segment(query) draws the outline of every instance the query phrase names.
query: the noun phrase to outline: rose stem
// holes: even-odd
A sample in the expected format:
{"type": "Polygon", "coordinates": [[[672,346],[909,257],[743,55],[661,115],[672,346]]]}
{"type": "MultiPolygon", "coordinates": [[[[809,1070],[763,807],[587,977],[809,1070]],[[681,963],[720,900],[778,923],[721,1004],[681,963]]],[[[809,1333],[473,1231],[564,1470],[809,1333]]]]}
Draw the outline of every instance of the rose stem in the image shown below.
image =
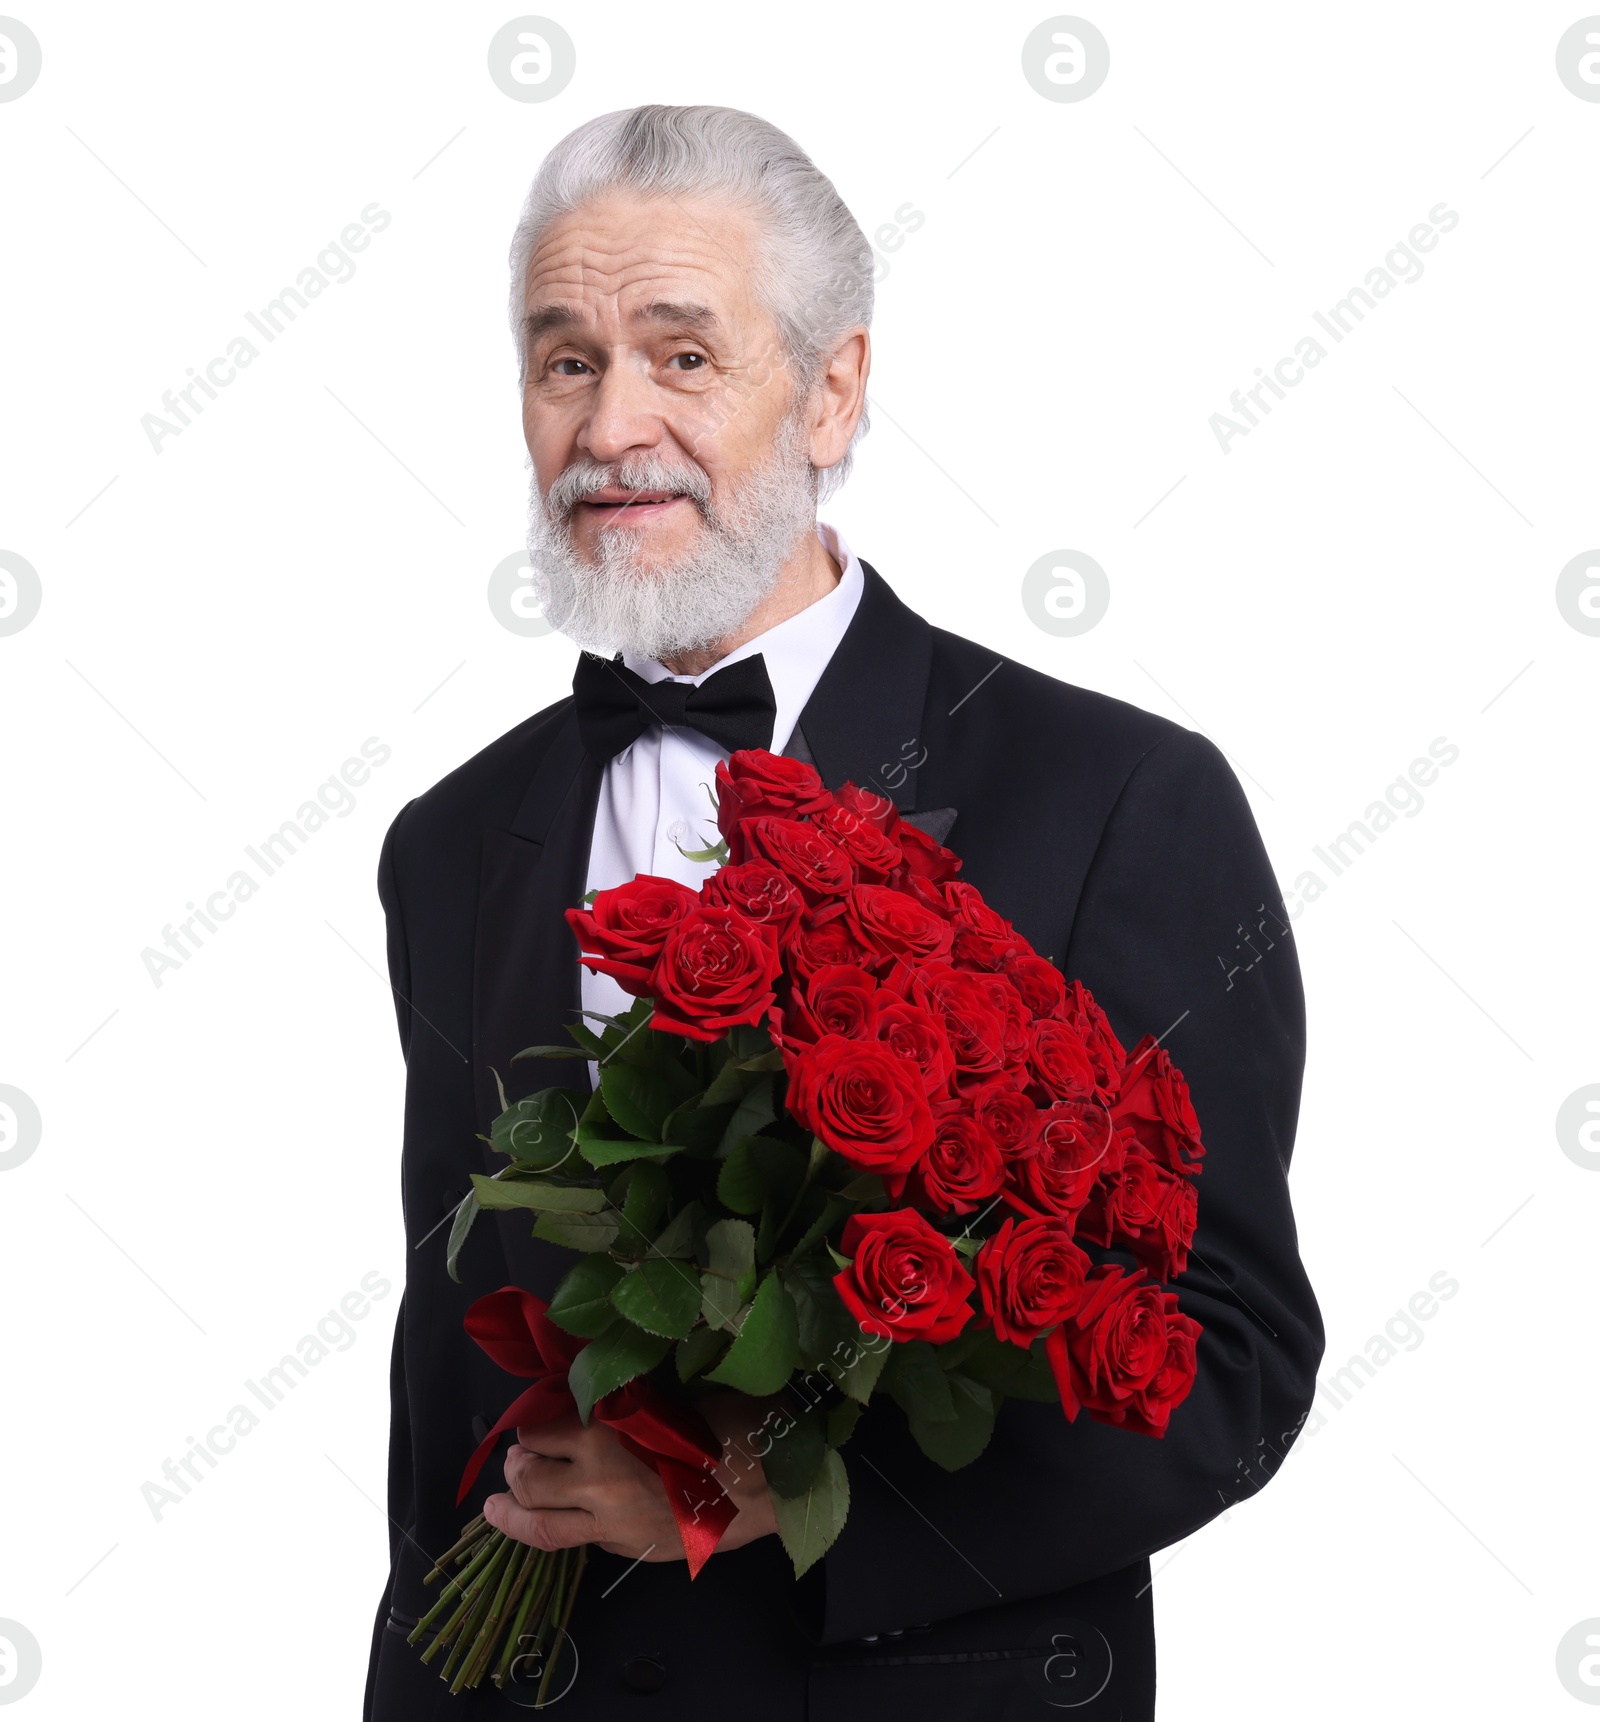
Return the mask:
{"type": "Polygon", "coordinates": [[[468,1613],[455,1636],[450,1653],[440,1673],[441,1679],[449,1682],[472,1650],[479,1625],[492,1600],[501,1571],[515,1544],[510,1538],[502,1538],[501,1545],[495,1551],[478,1582],[468,1613]]]}
{"type": "Polygon", "coordinates": [[[480,1513],[464,1529],[458,1541],[435,1561],[433,1569],[424,1579],[425,1584],[432,1583],[434,1579],[444,1575],[444,1570],[451,1560],[466,1550],[477,1541],[488,1523],[480,1513]]]}
{"type": "Polygon", "coordinates": [[[474,1678],[475,1686],[491,1668],[504,1661],[506,1643],[515,1644],[515,1631],[524,1611],[524,1605],[532,1593],[543,1552],[531,1546],[525,1546],[523,1557],[510,1591],[505,1600],[502,1617],[503,1624],[498,1633],[499,1643],[486,1652],[474,1678]]]}
{"type": "Polygon", "coordinates": [[[515,1552],[504,1568],[496,1596],[480,1631],[473,1651],[457,1677],[463,1685],[477,1686],[494,1653],[496,1635],[507,1610],[520,1589],[525,1578],[531,1551],[527,1544],[518,1544],[515,1552]]]}
{"type": "Polygon", "coordinates": [[[459,1605],[423,1655],[424,1662],[430,1660],[435,1653],[456,1639],[458,1633],[464,1631],[475,1610],[481,1593],[486,1583],[491,1582],[495,1558],[501,1551],[501,1544],[510,1541],[495,1533],[497,1539],[479,1558],[483,1563],[461,1595],[459,1605]]]}
{"type": "Polygon", "coordinates": [[[555,1575],[556,1557],[548,1552],[539,1551],[534,1577],[527,1587],[520,1602],[495,1675],[496,1685],[503,1685],[520,1653],[520,1646],[530,1615],[542,1615],[555,1575]]]}
{"type": "Polygon", "coordinates": [[[433,1607],[417,1624],[408,1637],[408,1642],[414,1644],[442,1613],[462,1600],[475,1580],[484,1562],[493,1551],[492,1537],[474,1555],[472,1560],[462,1572],[448,1578],[441,1594],[433,1607]]]}
{"type": "Polygon", "coordinates": [[[588,1545],[579,1545],[570,1567],[570,1576],[563,1574],[567,1579],[564,1598],[549,1661],[546,1665],[537,1696],[536,1708],[543,1707],[548,1686],[552,1678],[561,1647],[565,1640],[579,1582],[586,1564],[588,1545]]]}

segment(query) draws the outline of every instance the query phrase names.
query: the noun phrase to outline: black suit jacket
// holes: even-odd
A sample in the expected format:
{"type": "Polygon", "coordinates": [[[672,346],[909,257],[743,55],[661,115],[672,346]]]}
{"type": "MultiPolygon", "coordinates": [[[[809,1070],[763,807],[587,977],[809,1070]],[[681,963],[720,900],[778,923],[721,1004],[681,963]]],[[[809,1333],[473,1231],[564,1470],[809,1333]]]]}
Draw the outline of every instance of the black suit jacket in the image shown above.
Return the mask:
{"type": "MultiPolygon", "coordinates": [[[[772,1722],[1021,1718],[1064,1708],[1089,1722],[1152,1716],[1156,1674],[1148,1557],[1263,1485],[1311,1404],[1324,1335],[1299,1256],[1287,1182],[1304,1055],[1303,992],[1279,893],[1242,791],[1218,750],[1204,738],[1136,708],[1056,681],[925,623],[868,567],[862,603],[804,712],[790,751],[813,758],[826,782],[874,785],[964,857],[964,876],[1041,951],[1091,988],[1125,1043],[1157,1033],[1189,1079],[1207,1147],[1195,1251],[1178,1287],[1182,1307],[1203,1324],[1197,1383],[1161,1441],[1063,1416],[1057,1406],[1007,1401],[983,1457],[952,1475],[920,1454],[895,1407],[873,1408],[843,1451],[853,1494],[847,1526],[831,1553],[798,1585],[775,1537],[713,1559],[692,1586],[681,1563],[636,1566],[594,1549],[572,1622],[580,1672],[557,1711],[564,1718],[749,1716],[772,1722]]],[[[384,842],[379,879],[407,1078],[402,1176],[409,1266],[393,1352],[389,1505],[393,1569],[376,1621],[366,1706],[370,1722],[515,1716],[516,1705],[491,1689],[453,1699],[403,1636],[431,1598],[420,1579],[484,1495],[503,1486],[492,1463],[465,1508],[453,1504],[463,1462],[517,1389],[462,1333],[467,1305],[510,1280],[547,1297],[575,1257],[532,1239],[528,1215],[482,1216],[462,1255],[460,1285],[445,1276],[446,1216],[477,1172],[499,1167],[479,1138],[498,1109],[494,1070],[512,1098],[570,1078],[571,1065],[509,1064],[523,1045],[560,1042],[580,1003],[576,949],[561,913],[582,895],[602,766],[583,752],[570,698],[530,718],[402,810],[384,842]]]]}

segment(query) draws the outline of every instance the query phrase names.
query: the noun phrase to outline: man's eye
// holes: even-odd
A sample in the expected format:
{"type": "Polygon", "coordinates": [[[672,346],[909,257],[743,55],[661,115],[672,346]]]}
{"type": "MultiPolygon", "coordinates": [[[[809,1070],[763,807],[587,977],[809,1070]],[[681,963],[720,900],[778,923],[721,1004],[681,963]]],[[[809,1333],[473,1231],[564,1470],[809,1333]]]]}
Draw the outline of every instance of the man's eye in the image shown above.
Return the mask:
{"type": "Polygon", "coordinates": [[[707,362],[705,355],[691,351],[674,355],[668,364],[678,364],[681,360],[683,369],[693,371],[704,367],[707,362]]]}
{"type": "Polygon", "coordinates": [[[573,376],[578,375],[588,370],[587,365],[582,361],[571,357],[555,360],[551,368],[555,374],[563,376],[573,376]],[[569,371],[563,367],[578,367],[569,371]]]}

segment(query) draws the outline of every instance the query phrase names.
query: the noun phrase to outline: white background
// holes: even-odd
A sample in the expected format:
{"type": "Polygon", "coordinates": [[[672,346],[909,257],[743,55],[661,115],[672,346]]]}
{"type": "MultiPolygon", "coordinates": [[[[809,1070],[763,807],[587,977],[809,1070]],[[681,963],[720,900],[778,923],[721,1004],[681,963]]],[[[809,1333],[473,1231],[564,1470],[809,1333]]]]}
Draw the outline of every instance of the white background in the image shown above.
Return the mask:
{"type": "Polygon", "coordinates": [[[10,0],[44,47],[38,85],[0,110],[4,410],[0,544],[39,571],[39,616],[0,644],[5,809],[0,1074],[42,1112],[41,1148],[0,1180],[0,1297],[5,1313],[0,1606],[44,1647],[28,1717],[356,1712],[385,1561],[386,1364],[404,1257],[397,1186],[402,1084],[373,878],[381,834],[402,803],[568,686],[573,647],[509,633],[486,604],[488,573],[521,544],[527,483],[505,303],[505,253],[521,196],[543,152],[590,114],[650,100],[747,106],[796,135],[871,234],[907,202],[924,215],[879,282],[871,435],[829,516],[924,616],[1047,671],[1205,729],[1237,764],[1284,888],[1315,866],[1330,887],[1297,918],[1312,1048],[1292,1182],[1304,1253],[1328,1323],[1327,1376],[1442,1269],[1461,1290],[1294,1454],[1272,1487],[1155,1563],[1163,1715],[1172,1718],[1577,1716],[1554,1665],[1562,1635],[1599,1612],[1594,1267],[1600,1176],[1561,1153],[1553,1122],[1566,1096],[1597,1080],[1594,683],[1600,647],[1557,611],[1557,571],[1598,542],[1594,210],[1600,111],[1557,80],[1554,49],[1579,6],[1092,4],[1112,70],[1089,100],[1048,102],[1020,74],[1040,6],[566,6],[578,71],[549,103],[513,102],[487,76],[485,52],[508,7],[134,7],[10,0]],[[1259,427],[1222,453],[1207,423],[1443,200],[1460,224],[1259,427]],[[397,1288],[159,1523],[140,1491],[372,1269],[397,1288]],[[375,200],[393,220],[335,285],[157,455],[139,424],[375,200]],[[157,988],[140,958],[372,736],[393,755],[278,874],[157,988]],[[1112,588],[1106,619],[1077,639],[1045,634],[1021,607],[1024,570],[1060,547],[1095,557],[1112,588]],[[1313,857],[1441,735],[1460,759],[1338,879],[1313,857]]]}

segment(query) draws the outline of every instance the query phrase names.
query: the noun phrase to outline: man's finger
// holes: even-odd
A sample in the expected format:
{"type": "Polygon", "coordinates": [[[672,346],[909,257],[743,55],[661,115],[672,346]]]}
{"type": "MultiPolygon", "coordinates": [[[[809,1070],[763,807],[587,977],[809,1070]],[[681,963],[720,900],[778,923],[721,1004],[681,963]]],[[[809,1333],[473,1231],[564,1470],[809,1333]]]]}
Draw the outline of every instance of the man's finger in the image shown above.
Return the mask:
{"type": "Polygon", "coordinates": [[[484,1504],[484,1516],[492,1526],[516,1540],[547,1551],[569,1548],[595,1540],[597,1527],[592,1514],[581,1509],[526,1508],[511,1495],[499,1494],[487,1498],[484,1504]]]}
{"type": "Polygon", "coordinates": [[[503,1472],[507,1488],[524,1507],[567,1508],[581,1506],[576,1469],[569,1461],[549,1458],[514,1447],[507,1450],[503,1463],[503,1472]]]}
{"type": "Polygon", "coordinates": [[[517,1446],[532,1452],[553,1458],[572,1459],[590,1443],[586,1438],[590,1432],[574,1419],[521,1427],[517,1431],[517,1446]]]}

